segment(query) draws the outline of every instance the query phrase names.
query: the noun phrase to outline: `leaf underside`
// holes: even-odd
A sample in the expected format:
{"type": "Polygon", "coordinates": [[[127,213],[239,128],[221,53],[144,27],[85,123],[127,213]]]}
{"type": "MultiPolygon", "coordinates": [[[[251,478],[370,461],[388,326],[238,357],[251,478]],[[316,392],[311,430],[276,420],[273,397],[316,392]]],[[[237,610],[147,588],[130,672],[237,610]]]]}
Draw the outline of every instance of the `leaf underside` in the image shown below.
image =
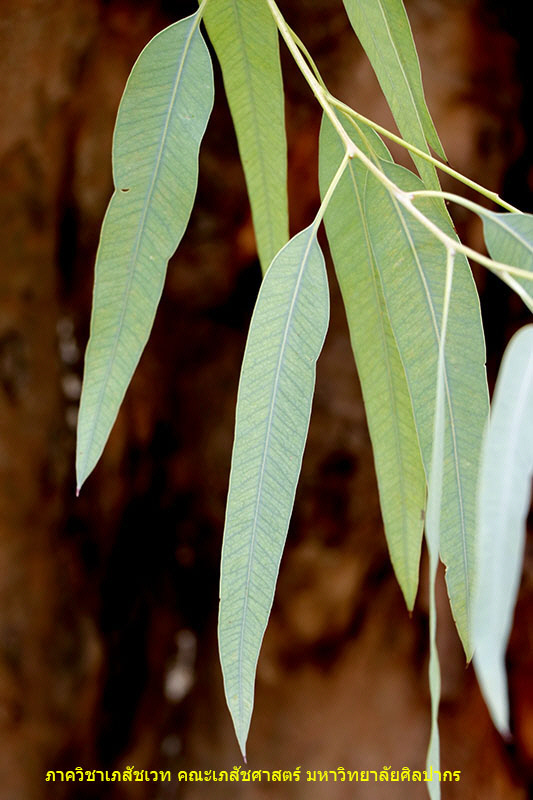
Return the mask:
{"type": "Polygon", "coordinates": [[[483,443],[479,491],[478,575],[474,622],[474,664],[481,688],[495,724],[503,734],[509,733],[509,707],[505,666],[505,657],[521,575],[527,514],[529,510],[533,472],[533,324],[520,329],[511,340],[504,355],[494,394],[489,421],[483,443]]]}
{"type": "MultiPolygon", "coordinates": [[[[500,262],[526,270],[533,275],[533,215],[529,214],[505,213],[497,213],[483,210],[482,217],[485,240],[491,257],[500,262]]],[[[510,274],[498,272],[501,278],[523,299],[529,310],[533,312],[533,280],[510,274]]]]}
{"type": "Polygon", "coordinates": [[[279,44],[276,24],[264,0],[219,0],[207,4],[205,12],[205,23],[222,69],[225,88],[235,128],[249,195],[260,261],[264,273],[276,254],[288,240],[287,153],[284,113],[284,96],[279,51],[279,44]]]}
{"type": "MultiPolygon", "coordinates": [[[[456,258],[444,366],[445,416],[444,454],[440,524],[440,554],[447,568],[446,579],[453,614],[467,657],[471,657],[472,594],[475,574],[476,492],[480,445],[488,409],[484,340],[478,298],[468,263],[459,253],[456,258]]],[[[368,175],[365,204],[373,252],[381,279],[387,308],[406,373],[426,475],[430,474],[436,392],[438,355],[445,280],[446,251],[444,247],[394,199],[377,179],[368,175]]],[[[422,188],[421,180],[398,165],[383,161],[381,165],[388,176],[404,191],[415,191],[422,188]]],[[[451,237],[455,235],[447,214],[440,203],[427,199],[419,203],[420,210],[451,237]]]]}
{"type": "MultiPolygon", "coordinates": [[[[440,736],[438,722],[441,688],[441,679],[439,657],[437,643],[437,619],[436,584],[441,538],[441,514],[443,501],[445,446],[446,386],[447,377],[445,369],[448,343],[448,324],[450,303],[453,287],[453,278],[455,255],[452,251],[447,251],[445,288],[442,299],[442,311],[439,334],[431,459],[431,466],[428,479],[428,496],[425,533],[429,559],[429,667],[428,672],[431,700],[431,729],[426,761],[427,770],[440,770],[440,736]]],[[[441,800],[440,782],[432,782],[428,789],[431,800],[441,800]]]]}
{"type": "MultiPolygon", "coordinates": [[[[420,149],[429,153],[430,146],[440,157],[446,158],[425,101],[419,62],[409,22],[402,0],[344,0],[346,11],[355,32],[369,58],[402,136],[420,149]]],[[[427,188],[436,189],[440,188],[434,165],[413,154],[413,159],[427,188]]]]}
{"type": "Polygon", "coordinates": [[[197,13],[174,24],[154,37],[141,53],[129,77],[118,112],[113,144],[113,176],[115,189],[104,220],[96,263],[90,340],[87,348],[77,436],[77,483],[79,488],[97,463],[115,420],[122,400],[149,336],[162,291],[168,261],[181,240],[190,216],[197,186],[199,148],[213,104],[213,78],[210,56],[200,33],[197,13]]]}
{"type": "MultiPolygon", "coordinates": [[[[326,232],[344,302],[353,350],[361,385],[373,451],[385,532],[392,563],[408,607],[412,609],[417,591],[420,555],[426,494],[426,481],[405,373],[387,311],[364,213],[364,197],[367,169],[355,158],[348,166],[335,191],[325,215],[326,232]]],[[[324,115],[320,139],[320,185],[324,194],[343,156],[344,147],[328,119],[324,115]]],[[[369,129],[364,129],[365,140],[352,129],[347,129],[357,145],[369,156],[373,151],[388,159],[387,150],[377,135],[369,129]]]]}
{"type": "Polygon", "coordinates": [[[235,433],[222,555],[220,591],[219,644],[226,696],[240,746],[244,754],[253,705],[255,674],[260,647],[271,609],[280,562],[285,542],[307,435],[315,382],[315,365],[323,344],[329,318],[329,296],[323,256],[316,241],[316,230],[312,225],[294,237],[276,256],[263,281],[252,319],[243,362],[237,403],[235,433]]]}

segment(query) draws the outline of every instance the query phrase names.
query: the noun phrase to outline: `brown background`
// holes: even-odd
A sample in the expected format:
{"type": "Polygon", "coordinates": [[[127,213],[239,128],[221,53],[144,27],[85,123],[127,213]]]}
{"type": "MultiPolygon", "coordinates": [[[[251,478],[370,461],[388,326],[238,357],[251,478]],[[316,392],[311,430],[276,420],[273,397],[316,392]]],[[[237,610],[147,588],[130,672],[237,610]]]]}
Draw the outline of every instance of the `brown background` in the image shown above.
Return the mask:
{"type": "MultiPolygon", "coordinates": [[[[76,501],[73,470],[75,413],[90,311],[93,263],[100,222],[111,191],[110,150],[113,120],[127,74],[143,44],[164,25],[194,10],[194,2],[109,0],[2,0],[0,11],[1,184],[0,365],[0,783],[3,800],[203,798],[419,798],[421,787],[327,784],[78,784],[45,783],[46,770],[83,768],[228,769],[241,761],[224,704],[216,648],[218,568],[239,362],[260,276],[240,167],[219,77],[218,100],[202,152],[198,202],[179,253],[170,264],[165,293],[150,341],[100,465],[76,501]]],[[[320,364],[310,437],[274,609],[259,665],[256,704],[249,743],[251,768],[318,769],[423,768],[429,727],[425,562],[417,606],[409,619],[387,559],[363,408],[337,289],[333,283],[332,325],[320,364]]],[[[451,164],[531,211],[530,47],[523,4],[472,0],[413,0],[407,3],[421,57],[429,103],[451,164]]],[[[514,741],[505,745],[493,731],[470,668],[466,668],[440,586],[439,644],[443,669],[441,720],[443,768],[462,771],[461,783],[446,786],[443,797],[525,800],[533,773],[533,649],[528,624],[533,606],[533,567],[529,550],[509,656],[514,741]]],[[[388,124],[386,107],[343,14],[341,0],[285,0],[279,5],[313,52],[331,89],[361,110],[388,124]]],[[[293,232],[309,222],[317,205],[316,140],[320,115],[285,55],[293,232]]],[[[522,308],[497,281],[476,273],[483,299],[491,380],[509,333],[526,318],[522,308]]],[[[482,247],[478,221],[459,213],[456,226],[471,245],[482,247]]]]}

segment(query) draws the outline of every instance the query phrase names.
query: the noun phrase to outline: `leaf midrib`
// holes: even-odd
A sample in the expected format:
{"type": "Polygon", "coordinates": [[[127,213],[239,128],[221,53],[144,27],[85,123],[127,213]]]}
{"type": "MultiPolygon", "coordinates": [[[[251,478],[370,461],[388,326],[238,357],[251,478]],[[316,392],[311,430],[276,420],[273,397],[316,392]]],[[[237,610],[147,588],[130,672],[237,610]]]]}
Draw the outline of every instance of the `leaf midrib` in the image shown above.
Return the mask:
{"type": "MultiPolygon", "coordinates": [[[[454,475],[458,492],[461,532],[462,557],[463,564],[465,597],[466,629],[469,643],[470,639],[471,623],[469,566],[468,554],[466,544],[466,526],[463,495],[461,486],[455,421],[448,378],[448,361],[445,350],[444,355],[444,383],[446,394],[446,402],[449,416],[453,455],[454,475]]],[[[410,232],[404,217],[400,210],[398,201],[390,195],[393,204],[399,217],[404,234],[416,264],[423,286],[431,316],[437,347],[440,348],[440,334],[436,317],[434,306],[425,275],[419,260],[417,251],[410,232]]]]}
{"type": "Polygon", "coordinates": [[[241,730],[245,721],[244,714],[242,684],[244,636],[249,605],[249,591],[252,567],[257,535],[257,526],[259,515],[259,510],[268,452],[270,448],[270,442],[274,412],[277,402],[277,391],[281,373],[281,369],[294,310],[313,241],[315,237],[315,232],[311,231],[296,281],[284,331],[276,368],[275,378],[272,389],[269,415],[267,425],[257,491],[246,576],[241,618],[241,625],[238,654],[239,717],[241,730]]]}
{"type": "MultiPolygon", "coordinates": [[[[183,71],[194,35],[198,29],[197,13],[191,17],[192,21],[191,29],[185,41],[181,60],[177,69],[172,93],[168,105],[161,139],[148,190],[146,194],[135,242],[128,264],[128,276],[122,299],[122,303],[117,332],[114,339],[111,355],[107,362],[107,365],[96,404],[96,409],[92,416],[92,423],[87,441],[86,454],[81,472],[83,478],[79,479],[78,490],[85,478],[87,466],[94,442],[94,436],[99,420],[105,394],[117,353],[119,340],[121,338],[126,311],[138,264],[137,258],[144,233],[146,220],[150,203],[153,196],[162,160],[170,123],[183,71]]],[[[119,189],[117,185],[115,189],[115,195],[119,189]]]]}
{"type": "MultiPolygon", "coordinates": [[[[362,222],[370,268],[375,301],[378,308],[380,304],[376,282],[375,263],[366,218],[363,209],[352,164],[350,161],[349,167],[353,188],[362,222]]],[[[379,317],[379,329],[386,370],[389,394],[393,401],[395,397],[392,378],[392,372],[386,342],[385,333],[380,314],[379,317]]],[[[404,533],[402,540],[404,551],[405,564],[410,564],[410,557],[407,545],[406,536],[409,526],[405,508],[402,504],[402,528],[404,533]]],[[[400,438],[398,419],[397,415],[391,415],[395,432],[394,442],[397,465],[402,465],[402,459],[399,442],[400,438]]],[[[403,468],[398,470],[401,495],[405,498],[405,477],[403,468]]]]}

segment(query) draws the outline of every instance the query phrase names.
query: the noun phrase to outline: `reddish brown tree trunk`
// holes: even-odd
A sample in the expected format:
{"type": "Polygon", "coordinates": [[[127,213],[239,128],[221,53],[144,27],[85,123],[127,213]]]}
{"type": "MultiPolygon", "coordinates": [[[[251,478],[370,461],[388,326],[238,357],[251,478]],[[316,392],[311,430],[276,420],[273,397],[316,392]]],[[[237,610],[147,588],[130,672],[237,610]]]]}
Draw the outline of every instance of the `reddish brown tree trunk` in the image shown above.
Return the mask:
{"type": "MultiPolygon", "coordinates": [[[[89,317],[93,262],[99,226],[111,188],[110,149],[114,115],[127,74],[140,49],[170,18],[193,11],[196,3],[138,5],[134,0],[58,0],[54,3],[4,0],[0,30],[0,68],[3,110],[0,143],[2,253],[0,279],[0,781],[5,800],[176,797],[178,769],[227,769],[241,762],[223,697],[215,634],[219,558],[239,361],[259,277],[244,186],[221,88],[202,154],[198,203],[179,254],[170,265],[165,294],[152,337],[103,458],[77,502],[73,492],[74,415],[89,317]],[[172,769],[175,784],[124,783],[46,783],[46,770],[125,768],[172,769]]],[[[341,800],[354,796],[353,786],[342,782],[306,783],[306,770],[422,768],[429,730],[427,675],[427,591],[423,580],[415,613],[409,620],[389,565],[382,529],[366,424],[340,301],[334,287],[332,325],[320,366],[309,442],[275,606],[259,665],[256,706],[248,749],[251,769],[303,769],[300,783],[181,785],[179,797],[324,797],[341,800]]],[[[451,164],[497,190],[521,153],[523,175],[528,158],[520,104],[517,45],[488,11],[490,3],[412,0],[408,5],[421,55],[429,102],[451,164]]],[[[533,762],[533,708],[527,622],[532,610],[531,565],[529,559],[510,654],[515,743],[507,749],[493,730],[470,669],[466,669],[441,586],[439,638],[443,669],[442,754],[444,769],[462,770],[461,783],[448,785],[443,797],[525,800],[533,762]]],[[[315,55],[330,87],[358,109],[389,124],[384,103],[339,5],[288,0],[281,6],[315,55]]],[[[286,57],[293,231],[308,223],[316,207],[316,140],[320,115],[286,57]]],[[[496,352],[520,312],[500,288],[480,277],[480,285],[506,322],[488,327],[496,352]]],[[[457,225],[473,246],[482,246],[477,222],[459,215],[457,225]]],[[[390,797],[425,797],[423,788],[398,783],[390,797]]],[[[371,782],[360,788],[362,797],[381,798],[383,789],[371,782]]]]}

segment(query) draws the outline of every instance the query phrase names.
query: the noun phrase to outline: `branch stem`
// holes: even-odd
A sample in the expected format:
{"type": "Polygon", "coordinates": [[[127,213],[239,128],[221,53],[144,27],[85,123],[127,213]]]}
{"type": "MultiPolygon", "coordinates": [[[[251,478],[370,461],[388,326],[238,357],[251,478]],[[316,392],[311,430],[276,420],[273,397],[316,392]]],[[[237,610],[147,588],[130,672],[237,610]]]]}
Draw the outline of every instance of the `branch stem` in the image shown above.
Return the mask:
{"type": "Polygon", "coordinates": [[[445,163],[427,153],[375,122],[356,111],[335,97],[328,90],[327,97],[332,106],[343,112],[344,114],[364,123],[385,137],[427,161],[447,174],[508,211],[515,213],[520,213],[518,209],[505,201],[496,193],[468,178],[445,163]]]}
{"type": "Polygon", "coordinates": [[[297,43],[291,31],[274,0],[267,0],[270,9],[279,31],[294,59],[316,98],[338,133],[350,158],[356,156],[356,147],[344,129],[326,96],[327,92],[308,64],[297,43]]]}
{"type": "MultiPolygon", "coordinates": [[[[330,186],[326,195],[328,201],[346,166],[347,161],[357,157],[400,204],[445,246],[448,256],[452,253],[461,253],[494,272],[513,286],[523,299],[526,292],[511,276],[533,279],[533,273],[494,260],[465,245],[445,233],[413,204],[415,197],[431,197],[441,199],[452,199],[476,211],[481,207],[457,195],[438,191],[405,192],[386,176],[379,166],[355,145],[337,116],[335,108],[352,118],[363,122],[382,134],[420,156],[489,199],[510,211],[519,213],[517,209],[504,201],[495,193],[488,190],[382,127],[356,112],[330,94],[322,81],[317,78],[318,70],[306,48],[291,31],[274,0],[267,0],[270,9],[279,31],[301,72],[323,110],[337,132],[345,147],[345,156],[330,186]]],[[[319,225],[326,207],[323,202],[316,218],[319,225]]]]}

